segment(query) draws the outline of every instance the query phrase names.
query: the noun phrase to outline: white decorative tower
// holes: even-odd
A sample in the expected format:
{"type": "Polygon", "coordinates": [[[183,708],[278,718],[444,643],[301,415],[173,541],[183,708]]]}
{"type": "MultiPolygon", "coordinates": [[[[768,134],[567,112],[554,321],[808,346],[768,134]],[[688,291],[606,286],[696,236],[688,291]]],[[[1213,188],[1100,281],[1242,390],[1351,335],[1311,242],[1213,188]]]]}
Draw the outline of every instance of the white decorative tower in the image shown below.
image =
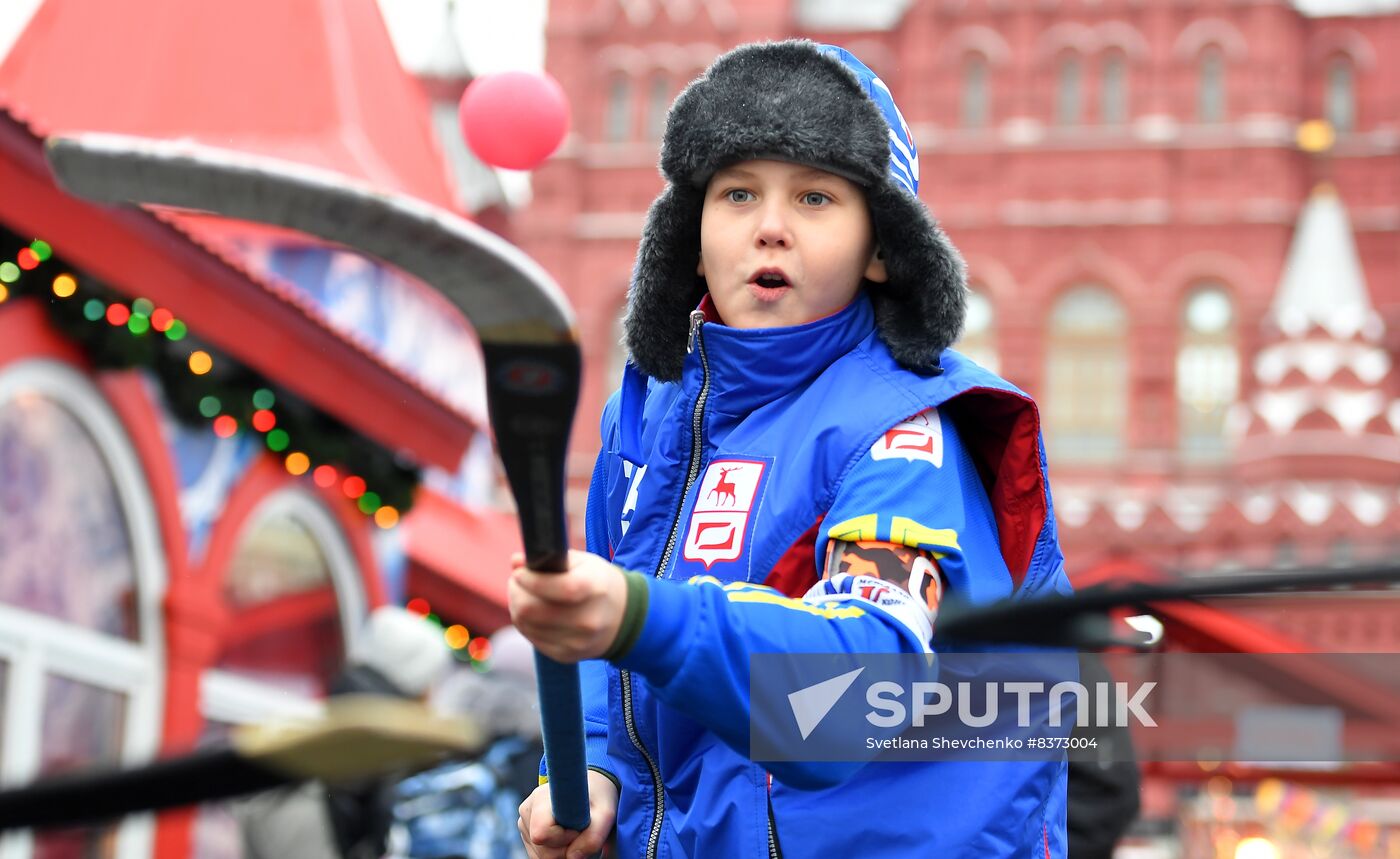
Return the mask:
{"type": "Polygon", "coordinates": [[[1264,338],[1245,380],[1246,395],[1232,416],[1239,507],[1246,518],[1261,525],[1264,521],[1283,529],[1282,549],[1308,531],[1330,543],[1327,562],[1343,565],[1382,552],[1386,525],[1400,517],[1400,410],[1393,359],[1384,342],[1385,326],[1371,303],[1345,206],[1333,186],[1323,182],[1314,189],[1301,213],[1272,306],[1264,322],[1264,338]],[[1297,518],[1290,530],[1272,514],[1286,509],[1297,518]]]}

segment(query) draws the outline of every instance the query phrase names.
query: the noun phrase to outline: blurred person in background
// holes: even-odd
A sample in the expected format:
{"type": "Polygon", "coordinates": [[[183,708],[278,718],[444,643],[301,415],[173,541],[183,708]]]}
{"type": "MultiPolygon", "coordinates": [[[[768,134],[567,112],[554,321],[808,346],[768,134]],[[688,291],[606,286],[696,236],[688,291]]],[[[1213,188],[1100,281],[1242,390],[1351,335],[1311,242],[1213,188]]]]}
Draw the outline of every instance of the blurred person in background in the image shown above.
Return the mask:
{"type": "MultiPolygon", "coordinates": [[[[396,788],[402,775],[389,775],[349,785],[328,786],[316,781],[262,793],[235,804],[234,812],[241,832],[245,859],[378,859],[385,854],[396,788]]],[[[426,702],[435,683],[445,675],[451,663],[450,652],[439,629],[419,615],[397,606],[384,606],[372,611],[343,671],[333,680],[329,695],[378,694],[426,702]]]]}
{"type": "Polygon", "coordinates": [[[1100,703],[1095,695],[1086,700],[1088,716],[1083,725],[1075,725],[1072,736],[1085,742],[1081,747],[1096,749],[1095,757],[1071,758],[1068,765],[1067,821],[1069,859],[1112,859],[1116,846],[1140,813],[1141,778],[1129,729],[1111,719],[1101,718],[1101,712],[1114,713],[1120,705],[1121,693],[1114,685],[1114,679],[1100,654],[1080,653],[1079,658],[1080,682],[1091,688],[1101,682],[1109,691],[1105,701],[1100,703]]]}
{"type": "Polygon", "coordinates": [[[536,788],[542,748],[532,645],[511,625],[490,636],[491,652],[488,671],[461,668],[440,684],[432,699],[436,709],[447,714],[471,716],[492,742],[484,754],[474,761],[449,763],[406,779],[399,784],[390,839],[391,856],[418,859],[522,859],[527,855],[516,826],[519,804],[536,788]]]}

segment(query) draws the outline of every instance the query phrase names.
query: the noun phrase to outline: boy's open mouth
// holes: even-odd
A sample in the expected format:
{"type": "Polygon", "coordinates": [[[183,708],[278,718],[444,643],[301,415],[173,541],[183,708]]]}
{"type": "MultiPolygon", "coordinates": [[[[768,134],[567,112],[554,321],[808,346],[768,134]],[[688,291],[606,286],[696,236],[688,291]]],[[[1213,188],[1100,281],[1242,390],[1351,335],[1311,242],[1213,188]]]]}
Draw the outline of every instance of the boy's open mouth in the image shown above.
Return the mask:
{"type": "Polygon", "coordinates": [[[752,292],[760,299],[774,299],[782,295],[792,284],[783,271],[776,268],[765,268],[757,271],[749,280],[752,292]]]}

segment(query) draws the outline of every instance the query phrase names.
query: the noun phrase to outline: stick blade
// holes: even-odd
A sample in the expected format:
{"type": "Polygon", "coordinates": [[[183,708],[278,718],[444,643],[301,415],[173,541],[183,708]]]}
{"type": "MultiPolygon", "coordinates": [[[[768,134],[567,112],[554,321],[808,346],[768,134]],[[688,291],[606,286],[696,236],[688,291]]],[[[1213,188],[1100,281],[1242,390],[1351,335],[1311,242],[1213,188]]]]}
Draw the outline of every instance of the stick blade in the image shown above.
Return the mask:
{"type": "Polygon", "coordinates": [[[574,315],[561,289],[541,266],[512,244],[462,217],[406,195],[384,192],[342,174],[282,160],[237,152],[187,141],[158,140],[127,135],[84,133],[49,137],[45,154],[58,184],[69,194],[101,203],[131,203],[174,207],[293,229],[377,257],[442,292],[465,315],[483,343],[557,344],[578,342],[574,315]]]}
{"type": "Polygon", "coordinates": [[[448,719],[434,714],[418,702],[372,695],[347,695],[330,700],[324,719],[292,721],[236,728],[231,744],[243,758],[296,779],[317,779],[331,783],[350,781],[398,769],[413,769],[428,765],[448,755],[477,755],[486,747],[486,736],[476,723],[467,719],[448,719]]]}

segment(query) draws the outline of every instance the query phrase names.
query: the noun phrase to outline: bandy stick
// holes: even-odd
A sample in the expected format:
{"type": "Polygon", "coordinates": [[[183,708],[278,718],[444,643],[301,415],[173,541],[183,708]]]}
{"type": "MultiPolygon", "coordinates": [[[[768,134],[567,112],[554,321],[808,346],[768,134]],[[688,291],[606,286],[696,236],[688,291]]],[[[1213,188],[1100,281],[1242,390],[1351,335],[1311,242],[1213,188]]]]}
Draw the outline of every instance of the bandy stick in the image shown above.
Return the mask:
{"type": "MultiPolygon", "coordinates": [[[[513,245],[463,218],[418,200],[373,189],[335,172],[188,143],[96,134],[50,138],[46,152],[59,184],[70,193],[95,201],[145,203],[184,208],[294,229],[375,257],[414,276],[441,293],[462,312],[477,333],[484,355],[490,421],[505,471],[518,506],[527,563],[532,570],[554,572],[566,569],[568,544],[564,508],[564,482],[567,441],[579,390],[580,358],[574,316],[560,288],[539,265],[513,245]]],[[[555,819],[566,828],[583,831],[589,822],[581,701],[577,666],[560,664],[536,653],[544,743],[555,819]]]]}
{"type": "Polygon", "coordinates": [[[50,827],[98,822],[137,811],[154,810],[226,798],[311,779],[334,783],[399,769],[425,766],[450,754],[471,755],[481,753],[487,739],[471,720],[438,718],[419,703],[379,696],[344,696],[327,702],[326,717],[235,728],[228,744],[124,770],[78,771],[46,779],[22,788],[0,791],[0,830],[24,827],[50,827]]]}

